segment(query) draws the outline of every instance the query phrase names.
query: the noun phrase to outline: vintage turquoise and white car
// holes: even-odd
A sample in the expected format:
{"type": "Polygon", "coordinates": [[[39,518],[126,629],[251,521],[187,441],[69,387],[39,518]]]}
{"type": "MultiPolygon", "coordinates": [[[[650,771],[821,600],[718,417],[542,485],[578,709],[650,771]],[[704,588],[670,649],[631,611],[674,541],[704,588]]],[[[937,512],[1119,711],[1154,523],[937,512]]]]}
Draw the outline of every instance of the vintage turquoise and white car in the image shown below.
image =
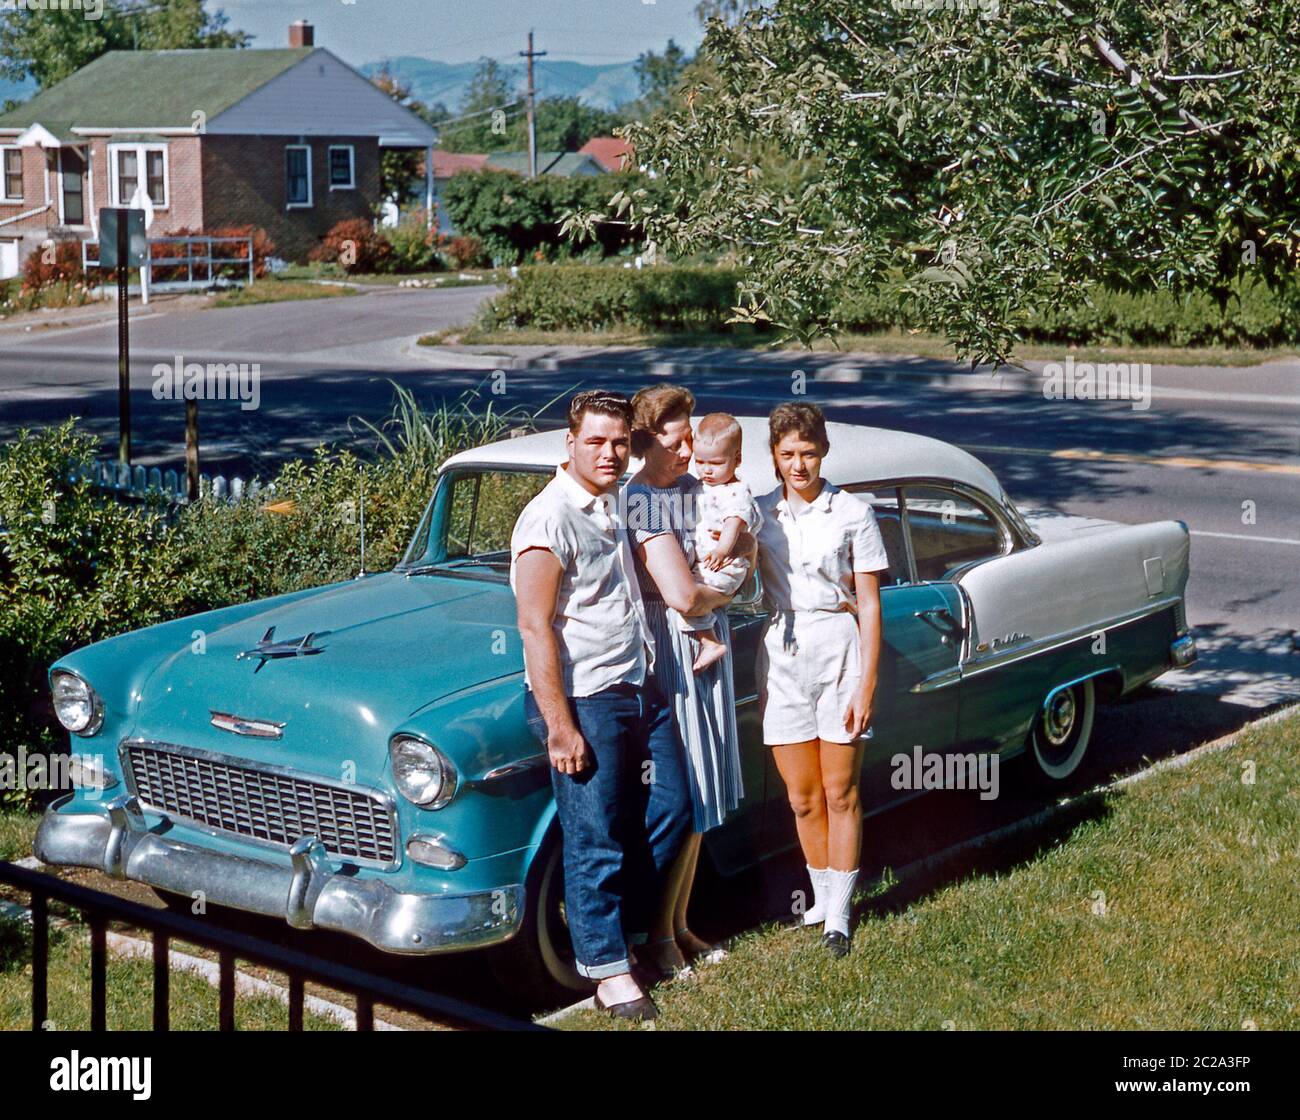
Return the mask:
{"type": "MultiPolygon", "coordinates": [[[[77,650],[50,670],[57,710],[78,754],[99,753],[102,790],[82,789],[52,804],[40,826],[34,853],[46,863],[92,867],[178,895],[283,918],[295,927],[343,931],[393,953],[428,954],[489,948],[497,969],[530,994],[580,988],[564,929],[558,828],[546,760],[524,723],[521,646],[507,576],[509,534],[517,514],[564,458],[562,431],[500,441],[450,457],[404,559],[391,571],[167,622],[77,650]]],[[[988,466],[945,442],[883,429],[832,423],[824,475],[872,502],[892,563],[882,590],[884,647],[875,716],[861,776],[867,813],[915,795],[892,787],[890,760],[901,751],[1029,753],[1028,770],[1050,784],[1070,780],[1085,760],[1096,706],[1196,659],[1184,612],[1190,536],[1179,520],[1130,525],[1045,513],[1022,516],[988,466]]],[[[715,869],[731,875],[795,843],[785,792],[760,737],[753,657],[764,620],[760,588],[754,580],[731,607],[746,799],[731,819],[705,839],[715,869]]],[[[757,494],[774,485],[763,417],[745,417],[745,479],[757,494]]]]}

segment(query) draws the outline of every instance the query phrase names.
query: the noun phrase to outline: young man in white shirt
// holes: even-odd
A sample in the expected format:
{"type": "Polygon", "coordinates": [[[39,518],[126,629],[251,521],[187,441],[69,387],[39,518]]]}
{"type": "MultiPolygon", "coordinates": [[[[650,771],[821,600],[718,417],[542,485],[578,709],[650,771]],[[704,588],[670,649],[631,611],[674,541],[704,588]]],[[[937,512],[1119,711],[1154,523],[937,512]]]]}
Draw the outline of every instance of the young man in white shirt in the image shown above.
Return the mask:
{"type": "Polygon", "coordinates": [[[633,873],[633,862],[649,859],[657,871],[669,868],[689,829],[692,814],[682,759],[662,746],[664,736],[647,736],[642,691],[654,654],[616,493],[630,454],[631,402],[617,393],[592,391],[575,395],[569,406],[568,460],[519,516],[511,540],[511,574],[524,650],[527,716],[530,728],[547,750],[563,836],[566,913],[580,973],[598,982],[596,1004],[623,1018],[652,1019],[658,1010],[632,976],[627,946],[628,924],[646,900],[629,898],[629,891],[652,889],[633,873]]]}

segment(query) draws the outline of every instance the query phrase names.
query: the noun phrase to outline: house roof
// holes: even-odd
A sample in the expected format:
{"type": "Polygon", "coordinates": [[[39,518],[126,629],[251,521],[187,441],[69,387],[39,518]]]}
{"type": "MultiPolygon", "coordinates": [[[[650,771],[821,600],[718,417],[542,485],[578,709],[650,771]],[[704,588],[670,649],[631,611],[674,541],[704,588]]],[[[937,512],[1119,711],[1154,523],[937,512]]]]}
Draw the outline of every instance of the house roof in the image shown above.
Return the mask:
{"type": "MultiPolygon", "coordinates": [[[[602,174],[606,169],[592,156],[576,152],[538,151],[537,156],[537,174],[549,174],[561,177],[570,177],[576,174],[602,174]]],[[[486,166],[493,169],[510,171],[523,175],[528,173],[529,165],[528,152],[497,152],[489,153],[486,160],[486,166]]]]}
{"type": "Polygon", "coordinates": [[[624,169],[625,160],[630,163],[632,152],[631,145],[625,140],[611,136],[597,136],[590,139],[578,150],[582,154],[592,155],[608,172],[616,172],[624,169]]]}
{"type": "Polygon", "coordinates": [[[481,169],[489,157],[484,154],[450,152],[435,148],[433,152],[433,171],[435,179],[444,179],[463,171],[472,171],[481,169]]]}
{"type": "Polygon", "coordinates": [[[73,74],[0,117],[0,128],[11,129],[49,121],[68,122],[78,128],[193,128],[195,111],[201,111],[210,120],[312,54],[314,48],[248,49],[109,51],[73,74]]]}

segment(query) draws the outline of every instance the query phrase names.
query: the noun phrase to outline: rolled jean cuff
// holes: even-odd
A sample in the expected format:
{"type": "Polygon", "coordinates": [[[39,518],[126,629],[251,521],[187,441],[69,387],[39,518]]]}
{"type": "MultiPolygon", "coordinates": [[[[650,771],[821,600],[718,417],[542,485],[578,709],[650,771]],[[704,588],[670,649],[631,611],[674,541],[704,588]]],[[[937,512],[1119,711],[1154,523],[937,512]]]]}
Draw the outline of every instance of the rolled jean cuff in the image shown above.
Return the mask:
{"type": "Polygon", "coordinates": [[[621,961],[605,964],[588,966],[579,961],[575,962],[577,971],[583,976],[589,979],[598,980],[630,972],[630,961],[625,957],[621,961]]]}

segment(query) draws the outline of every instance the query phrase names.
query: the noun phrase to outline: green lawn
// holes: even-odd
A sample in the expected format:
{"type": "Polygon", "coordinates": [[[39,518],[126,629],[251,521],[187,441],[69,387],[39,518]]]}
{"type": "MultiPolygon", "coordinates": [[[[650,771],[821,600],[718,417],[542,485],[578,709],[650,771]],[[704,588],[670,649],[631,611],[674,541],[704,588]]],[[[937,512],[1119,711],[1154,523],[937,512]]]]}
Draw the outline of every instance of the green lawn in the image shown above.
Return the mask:
{"type": "Polygon", "coordinates": [[[285,301],[327,298],[356,295],[355,290],[346,287],[266,278],[256,281],[245,287],[228,289],[215,298],[213,306],[219,308],[285,301]]]}
{"type": "MultiPolygon", "coordinates": [[[[1300,1025],[1300,716],[1246,732],[1233,747],[1103,796],[1069,817],[1064,831],[1030,839],[1016,852],[1006,846],[981,867],[951,870],[926,884],[869,884],[860,894],[852,955],[835,961],[820,947],[815,932],[770,925],[739,938],[727,961],[655,992],[661,1011],[657,1029],[731,1030],[740,1029],[1018,1029],[1241,1030],[1249,1021],[1262,1030],[1296,1030],[1300,1025]],[[1246,763],[1255,763],[1255,784],[1241,781],[1246,763]]],[[[560,1021],[565,1029],[635,1029],[586,1010],[560,1021]]]]}
{"type": "MultiPolygon", "coordinates": [[[[484,330],[475,326],[448,329],[420,338],[421,345],[567,346],[708,347],[739,349],[763,349],[773,346],[773,334],[740,327],[733,332],[655,333],[617,327],[599,331],[484,330]]],[[[1248,366],[1297,356],[1295,349],[1193,348],[1087,345],[1081,346],[1026,344],[1018,348],[1014,357],[1019,360],[1061,360],[1064,355],[1073,355],[1076,361],[1122,361],[1185,366],[1248,366]]],[[[814,352],[867,353],[954,359],[952,348],[943,338],[921,332],[892,330],[868,334],[842,334],[835,342],[820,340],[811,347],[814,352]]]]}

